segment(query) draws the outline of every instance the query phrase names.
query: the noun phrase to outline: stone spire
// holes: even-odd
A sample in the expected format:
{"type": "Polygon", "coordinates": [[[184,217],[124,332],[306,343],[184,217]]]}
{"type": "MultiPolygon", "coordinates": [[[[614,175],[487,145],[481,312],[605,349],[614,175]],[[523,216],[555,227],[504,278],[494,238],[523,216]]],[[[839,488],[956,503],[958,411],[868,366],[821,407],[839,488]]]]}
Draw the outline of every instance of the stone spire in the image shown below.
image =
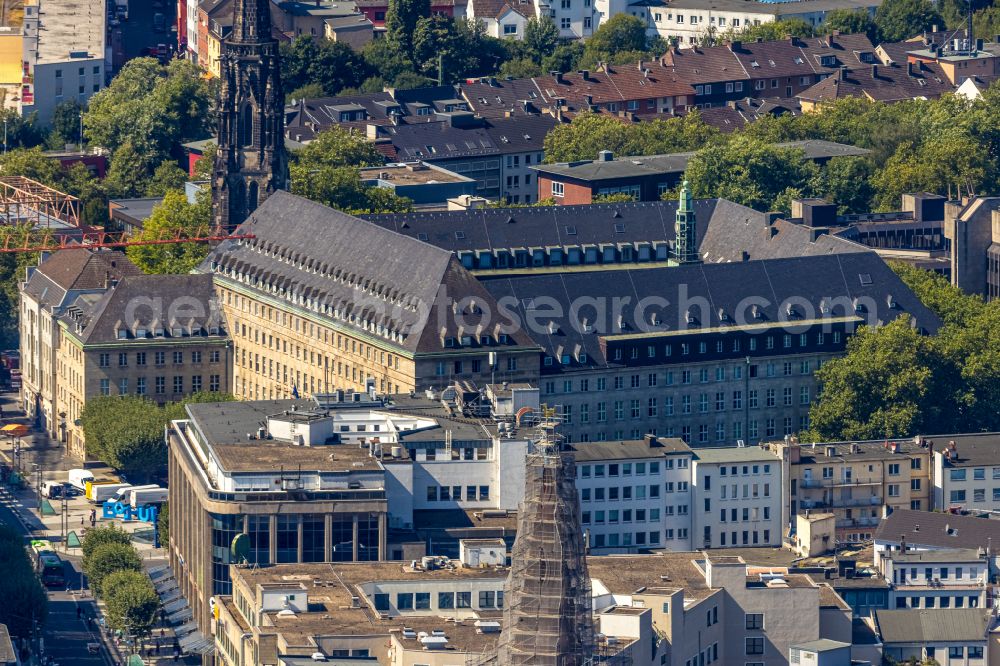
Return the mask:
{"type": "Polygon", "coordinates": [[[675,231],[675,257],[677,262],[682,264],[699,262],[699,257],[697,248],[696,217],[693,207],[689,182],[684,180],[679,196],[679,206],[676,214],[675,231]]]}
{"type": "Polygon", "coordinates": [[[278,43],[271,35],[270,0],[236,0],[234,4],[233,30],[222,46],[218,144],[212,183],[214,225],[219,230],[230,231],[244,221],[266,197],[278,189],[285,189],[287,182],[287,164],[284,148],[284,95],[280,78],[278,43]]]}

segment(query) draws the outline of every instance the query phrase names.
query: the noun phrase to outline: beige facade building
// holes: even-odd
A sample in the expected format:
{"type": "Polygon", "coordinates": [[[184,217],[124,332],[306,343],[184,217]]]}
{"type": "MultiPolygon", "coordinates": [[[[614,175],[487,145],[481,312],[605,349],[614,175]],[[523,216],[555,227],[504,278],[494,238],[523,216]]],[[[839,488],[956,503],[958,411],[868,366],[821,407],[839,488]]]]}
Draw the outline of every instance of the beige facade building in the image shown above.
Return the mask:
{"type": "Polygon", "coordinates": [[[444,387],[457,378],[478,382],[536,380],[539,372],[539,348],[522,330],[506,332],[494,317],[489,327],[480,325],[484,312],[499,312],[493,297],[449,252],[395,233],[279,190],[243,228],[256,236],[252,241],[224,241],[199,268],[214,277],[220,304],[234,336],[235,394],[244,399],[277,399],[331,392],[334,388],[365,390],[367,379],[374,378],[380,395],[444,387]]]}
{"type": "Polygon", "coordinates": [[[231,347],[228,334],[215,305],[210,278],[194,275],[140,275],[126,277],[114,284],[98,299],[81,297],[59,316],[59,347],[55,358],[58,413],[65,414],[66,440],[72,455],[86,459],[84,435],[79,418],[86,401],[97,396],[133,395],[146,397],[162,405],[198,392],[228,392],[231,384],[231,347]]]}
{"type": "Polygon", "coordinates": [[[26,278],[19,288],[20,304],[20,351],[22,367],[22,382],[21,405],[27,415],[36,419],[42,428],[52,437],[66,443],[66,415],[59,416],[63,408],[57,406],[58,377],[56,356],[59,345],[59,331],[58,318],[81,297],[92,299],[98,298],[108,290],[112,283],[129,275],[138,275],[142,272],[120,252],[97,252],[75,250],[59,252],[50,256],[43,256],[39,266],[28,268],[26,278]]]}
{"type": "Polygon", "coordinates": [[[835,514],[837,540],[858,541],[871,539],[881,518],[896,509],[930,510],[931,466],[930,451],[923,439],[919,438],[905,440],[800,444],[794,440],[769,445],[782,458],[785,500],[791,522],[799,514],[816,511],[835,514]]]}

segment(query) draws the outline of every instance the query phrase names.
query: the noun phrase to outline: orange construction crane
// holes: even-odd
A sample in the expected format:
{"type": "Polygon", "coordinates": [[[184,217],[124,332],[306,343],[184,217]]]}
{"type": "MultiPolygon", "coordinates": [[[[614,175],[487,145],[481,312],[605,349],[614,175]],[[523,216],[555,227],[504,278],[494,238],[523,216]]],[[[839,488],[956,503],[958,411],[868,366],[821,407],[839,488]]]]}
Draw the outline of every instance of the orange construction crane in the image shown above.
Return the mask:
{"type": "Polygon", "coordinates": [[[69,235],[54,234],[49,231],[40,238],[28,236],[21,242],[7,235],[0,247],[0,253],[23,253],[79,249],[115,248],[148,245],[158,245],[201,242],[219,242],[227,240],[239,240],[256,238],[253,234],[221,234],[204,229],[196,231],[193,235],[184,235],[178,232],[175,236],[151,239],[129,239],[127,232],[111,232],[101,231],[85,232],[69,235]]]}

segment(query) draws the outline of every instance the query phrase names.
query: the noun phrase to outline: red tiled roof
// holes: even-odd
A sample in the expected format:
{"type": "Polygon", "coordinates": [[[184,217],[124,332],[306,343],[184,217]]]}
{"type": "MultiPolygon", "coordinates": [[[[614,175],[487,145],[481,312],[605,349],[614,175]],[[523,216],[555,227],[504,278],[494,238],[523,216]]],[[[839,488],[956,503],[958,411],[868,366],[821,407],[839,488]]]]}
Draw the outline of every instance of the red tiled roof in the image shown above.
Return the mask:
{"type": "Polygon", "coordinates": [[[857,69],[829,77],[809,88],[798,96],[801,100],[816,102],[831,101],[846,97],[864,96],[876,101],[893,102],[923,97],[928,98],[936,98],[954,89],[938,65],[932,64],[914,65],[912,71],[905,65],[879,65],[864,69],[857,69]]]}

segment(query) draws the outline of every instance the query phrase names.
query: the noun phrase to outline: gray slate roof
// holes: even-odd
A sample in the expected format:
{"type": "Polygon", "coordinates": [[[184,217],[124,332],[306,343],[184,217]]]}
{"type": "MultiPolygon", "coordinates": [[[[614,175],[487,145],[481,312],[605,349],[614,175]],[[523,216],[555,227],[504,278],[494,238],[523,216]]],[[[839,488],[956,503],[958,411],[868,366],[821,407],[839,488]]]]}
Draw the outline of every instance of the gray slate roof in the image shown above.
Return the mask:
{"type": "MultiPolygon", "coordinates": [[[[604,244],[674,242],[677,201],[659,201],[610,204],[516,208],[485,208],[459,211],[399,213],[361,216],[375,224],[453,252],[487,251],[534,247],[563,247],[604,244]]],[[[744,250],[750,259],[758,259],[868,251],[865,247],[841,238],[825,235],[814,238],[810,229],[780,219],[769,227],[766,214],[724,199],[707,199],[693,201],[697,221],[696,230],[699,252],[706,263],[742,261],[744,250]]]]}
{"type": "MultiPolygon", "coordinates": [[[[684,265],[673,267],[576,272],[513,277],[499,276],[482,279],[491,294],[522,322],[541,321],[531,333],[546,354],[558,360],[550,367],[559,368],[558,359],[565,355],[577,358],[585,352],[587,361],[572,361],[572,366],[609,366],[601,336],[649,331],[649,321],[635,321],[635,307],[623,307],[624,328],[611,316],[596,317],[591,307],[575,312],[571,305],[582,296],[609,304],[620,298],[633,305],[649,298],[664,298],[668,303],[647,309],[644,315],[656,313],[664,331],[698,334],[705,329],[730,326],[718,316],[725,312],[732,320],[747,298],[764,298],[768,304],[761,308],[763,322],[779,322],[783,316],[780,305],[790,298],[807,300],[817,314],[821,312],[821,300],[831,304],[836,299],[871,298],[878,310],[872,314],[879,323],[886,323],[904,314],[914,317],[918,327],[933,333],[940,325],[940,320],[920,302],[891,269],[874,253],[862,252],[732,263],[684,265]],[[682,289],[688,299],[704,299],[709,313],[697,315],[703,319],[691,325],[679,304],[682,289]],[[582,317],[593,318],[594,332],[586,332],[582,317]],[[889,294],[898,308],[889,309],[889,294]]],[[[843,306],[825,316],[844,316],[843,306]]]]}
{"type": "Polygon", "coordinates": [[[79,297],[59,318],[67,324],[67,330],[86,344],[125,342],[117,336],[120,328],[129,331],[127,340],[154,340],[154,328],[160,327],[164,329],[163,339],[174,337],[172,329],[181,328],[183,332],[181,337],[202,336],[206,339],[227,337],[222,314],[217,305],[211,277],[204,275],[133,275],[124,277],[118,284],[99,296],[87,295],[79,297]],[[146,330],[146,336],[137,338],[136,333],[140,329],[146,330]],[[218,333],[210,333],[217,328],[218,333]]]}
{"type": "Polygon", "coordinates": [[[934,548],[957,549],[975,549],[988,547],[991,543],[995,544],[1000,543],[1000,520],[965,516],[948,513],[917,511],[898,509],[887,517],[882,519],[875,533],[875,540],[896,543],[903,537],[908,545],[934,548]]]}
{"type": "Polygon", "coordinates": [[[95,251],[79,249],[57,251],[38,265],[24,285],[24,292],[32,296],[47,307],[61,307],[82,292],[104,291],[109,280],[118,280],[128,275],[142,275],[141,270],[129,261],[121,251],[95,251]]]}
{"type": "Polygon", "coordinates": [[[692,449],[679,438],[657,438],[653,440],[642,440],[590,442],[580,445],[569,445],[568,450],[573,451],[575,459],[578,463],[605,460],[619,460],[659,458],[672,454],[692,453],[692,449]]]}
{"type": "Polygon", "coordinates": [[[990,622],[989,610],[974,608],[963,609],[933,609],[875,610],[876,627],[885,645],[896,643],[965,642],[985,641],[990,622]]]}
{"type": "MultiPolygon", "coordinates": [[[[439,295],[470,297],[483,304],[483,312],[498,312],[487,290],[461,266],[451,253],[284,191],[273,193],[239,229],[256,237],[251,241],[225,241],[215,248],[198,270],[214,274],[219,281],[256,281],[279,288],[278,293],[289,298],[301,298],[300,307],[309,307],[308,302],[317,303],[313,311],[345,326],[374,336],[381,326],[405,334],[397,344],[410,352],[445,351],[445,339],[476,334],[476,330],[462,329],[452,308],[438,299],[439,295]]],[[[534,347],[530,338],[521,332],[511,333],[510,344],[534,347]]],[[[479,321],[475,314],[464,315],[467,325],[475,327],[479,321]]],[[[497,337],[493,328],[481,332],[497,337]]]]}

